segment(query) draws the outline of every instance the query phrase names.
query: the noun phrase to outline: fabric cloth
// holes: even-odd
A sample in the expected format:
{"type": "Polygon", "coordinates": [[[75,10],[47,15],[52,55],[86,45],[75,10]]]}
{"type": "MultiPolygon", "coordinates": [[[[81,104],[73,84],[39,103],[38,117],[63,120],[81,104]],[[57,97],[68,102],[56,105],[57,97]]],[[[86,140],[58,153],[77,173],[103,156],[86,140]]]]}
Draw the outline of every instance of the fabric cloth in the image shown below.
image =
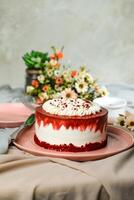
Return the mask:
{"type": "MultiPolygon", "coordinates": [[[[29,154],[20,150],[15,147],[10,145],[8,151],[7,151],[10,140],[9,139],[13,129],[0,129],[0,145],[3,149],[3,154],[0,155],[0,200],[48,200],[61,200],[63,199],[70,200],[134,200],[134,172],[133,174],[134,166],[134,147],[128,150],[119,154],[103,159],[94,161],[82,162],[77,162],[64,159],[53,158],[47,157],[40,157],[29,154]]],[[[19,97],[12,98],[7,91],[3,96],[2,102],[5,102],[4,99],[7,94],[9,100],[11,101],[19,97]]],[[[6,92],[4,88],[3,93],[6,92]]]]}
{"type": "Polygon", "coordinates": [[[5,200],[45,200],[52,199],[61,200],[65,199],[70,200],[95,200],[133,200],[134,194],[134,175],[133,171],[134,161],[134,147],[124,152],[108,158],[100,160],[95,161],[81,162],[76,162],[63,159],[43,157],[39,157],[33,156],[29,154],[19,150],[14,147],[10,147],[8,154],[4,154],[0,156],[0,199],[5,200]]]}
{"type": "Polygon", "coordinates": [[[11,136],[14,131],[18,129],[16,128],[7,128],[3,129],[0,129],[0,154],[3,154],[8,152],[9,145],[11,141],[12,137],[11,136]]]}

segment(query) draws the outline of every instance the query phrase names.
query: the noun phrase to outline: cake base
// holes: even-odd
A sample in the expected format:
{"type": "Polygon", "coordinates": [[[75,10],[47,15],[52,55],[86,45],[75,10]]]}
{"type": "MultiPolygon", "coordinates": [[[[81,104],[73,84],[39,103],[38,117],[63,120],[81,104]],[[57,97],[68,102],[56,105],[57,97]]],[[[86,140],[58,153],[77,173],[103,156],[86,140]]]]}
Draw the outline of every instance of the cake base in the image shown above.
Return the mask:
{"type": "Polygon", "coordinates": [[[103,141],[100,144],[99,142],[91,143],[85,145],[80,147],[74,146],[73,144],[65,145],[67,144],[59,145],[52,145],[48,143],[43,141],[39,141],[39,140],[36,135],[34,135],[34,139],[35,143],[41,147],[42,147],[46,149],[59,151],[64,152],[83,152],[96,150],[101,148],[105,147],[107,143],[107,139],[103,141]]]}

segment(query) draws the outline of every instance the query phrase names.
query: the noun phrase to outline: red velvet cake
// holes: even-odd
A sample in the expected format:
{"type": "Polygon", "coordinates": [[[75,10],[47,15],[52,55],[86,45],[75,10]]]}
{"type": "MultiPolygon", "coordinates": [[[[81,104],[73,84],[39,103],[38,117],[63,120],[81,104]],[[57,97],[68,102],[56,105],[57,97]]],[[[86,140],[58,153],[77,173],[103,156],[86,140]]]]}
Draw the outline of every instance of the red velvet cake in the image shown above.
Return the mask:
{"type": "Polygon", "coordinates": [[[43,106],[36,109],[36,115],[35,132],[34,139],[36,144],[47,149],[51,149],[59,151],[74,152],[79,152],[95,150],[101,148],[105,146],[107,142],[107,135],[106,131],[107,123],[107,109],[101,108],[98,104],[80,99],[67,99],[59,98],[57,99],[49,100],[44,103],[43,106]]]}

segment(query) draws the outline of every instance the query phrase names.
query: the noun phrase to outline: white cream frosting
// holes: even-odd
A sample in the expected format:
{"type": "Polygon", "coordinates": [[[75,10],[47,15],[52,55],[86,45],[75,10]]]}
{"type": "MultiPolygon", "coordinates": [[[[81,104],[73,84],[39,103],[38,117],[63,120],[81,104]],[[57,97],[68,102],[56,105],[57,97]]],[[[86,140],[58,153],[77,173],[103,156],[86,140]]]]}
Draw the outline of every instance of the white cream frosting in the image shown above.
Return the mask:
{"type": "Polygon", "coordinates": [[[54,144],[58,145],[65,144],[69,145],[70,143],[74,145],[79,147],[83,145],[85,145],[89,143],[100,142],[104,141],[106,138],[106,134],[105,127],[102,133],[98,130],[96,133],[95,130],[88,128],[86,130],[82,131],[81,131],[78,129],[72,129],[71,127],[68,129],[67,129],[63,126],[58,130],[54,130],[51,124],[50,124],[46,126],[43,125],[43,120],[40,125],[39,127],[36,121],[35,125],[36,133],[37,138],[41,141],[44,141],[50,144],[54,144]]]}
{"type": "Polygon", "coordinates": [[[94,114],[100,111],[101,109],[101,107],[97,104],[93,102],[83,100],[78,98],[79,99],[72,99],[59,98],[55,99],[49,100],[44,103],[42,107],[45,111],[51,114],[61,115],[68,116],[78,116],[89,115],[94,114]]]}

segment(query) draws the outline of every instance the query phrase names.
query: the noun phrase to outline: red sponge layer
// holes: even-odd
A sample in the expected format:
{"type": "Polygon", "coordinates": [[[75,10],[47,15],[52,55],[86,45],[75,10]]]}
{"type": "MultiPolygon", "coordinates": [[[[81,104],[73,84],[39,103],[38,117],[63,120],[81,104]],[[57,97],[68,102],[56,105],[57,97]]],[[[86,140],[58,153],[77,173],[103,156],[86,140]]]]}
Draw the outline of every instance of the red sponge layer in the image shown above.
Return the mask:
{"type": "Polygon", "coordinates": [[[72,145],[74,144],[65,145],[67,144],[59,145],[54,145],[47,143],[43,141],[39,141],[39,140],[36,136],[35,134],[34,136],[34,140],[36,144],[46,149],[53,150],[55,150],[63,152],[63,151],[66,152],[82,152],[95,150],[105,147],[107,143],[107,139],[103,141],[100,144],[99,142],[86,144],[87,145],[79,147],[72,145]]]}

